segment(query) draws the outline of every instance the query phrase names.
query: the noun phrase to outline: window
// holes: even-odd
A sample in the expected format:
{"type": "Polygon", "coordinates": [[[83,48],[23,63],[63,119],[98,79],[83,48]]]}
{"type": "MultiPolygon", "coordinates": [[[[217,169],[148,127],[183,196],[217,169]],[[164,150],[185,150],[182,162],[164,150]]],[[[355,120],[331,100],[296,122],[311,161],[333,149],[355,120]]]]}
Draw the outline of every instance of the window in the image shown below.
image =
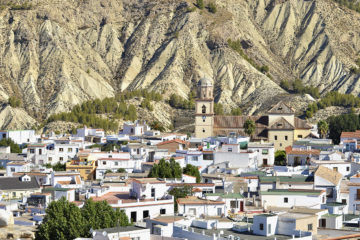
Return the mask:
{"type": "Polygon", "coordinates": [[[204,123],[206,119],[204,118],[202,118],[202,119],[204,123]]]}
{"type": "Polygon", "coordinates": [[[268,224],[268,232],[270,235],[271,231],[271,224],[268,224]]]}
{"type": "Polygon", "coordinates": [[[63,152],[63,148],[59,148],[59,152],[63,152]]]}
{"type": "Polygon", "coordinates": [[[357,198],[355,199],[360,200],[360,189],[357,189],[357,196],[356,194],[357,198]]]}
{"type": "Polygon", "coordinates": [[[52,161],[52,157],[48,157],[48,161],[51,162],[52,161]]]}
{"type": "Polygon", "coordinates": [[[327,188],[326,191],[326,195],[328,198],[332,198],[333,196],[333,189],[331,188],[327,188]]]}
{"type": "Polygon", "coordinates": [[[264,224],[260,223],[259,228],[260,230],[264,230],[264,224]]]}
{"type": "Polygon", "coordinates": [[[312,231],[313,229],[313,225],[312,224],[308,224],[308,231],[312,231]]]}
{"type": "Polygon", "coordinates": [[[38,153],[39,151],[39,155],[42,155],[42,149],[39,149],[38,153]]]}
{"type": "Polygon", "coordinates": [[[267,155],[268,153],[268,149],[263,149],[262,152],[263,155],[267,155]]]}
{"type": "Polygon", "coordinates": [[[234,201],[230,201],[230,207],[233,208],[238,208],[238,204],[239,206],[238,201],[232,200],[234,201]]]}
{"type": "Polygon", "coordinates": [[[202,113],[206,113],[206,106],[204,104],[202,107],[202,113]]]}
{"type": "Polygon", "coordinates": [[[166,214],[166,209],[160,209],[160,214],[166,214]]]}
{"type": "Polygon", "coordinates": [[[205,129],[203,129],[203,133],[205,133],[205,129]]]}
{"type": "Polygon", "coordinates": [[[333,170],[337,172],[338,172],[338,167],[334,167],[333,170]]]}
{"type": "Polygon", "coordinates": [[[347,204],[347,200],[346,199],[342,199],[342,203],[345,204],[347,204]]]}
{"type": "Polygon", "coordinates": [[[285,197],[284,199],[284,203],[288,203],[288,197],[285,197]]]}
{"type": "Polygon", "coordinates": [[[302,135],[298,135],[298,138],[303,138],[303,136],[302,135]]]}
{"type": "Polygon", "coordinates": [[[228,148],[228,152],[232,152],[232,148],[228,148]]]}
{"type": "Polygon", "coordinates": [[[103,165],[106,165],[106,161],[103,161],[103,165]]]}
{"type": "Polygon", "coordinates": [[[11,172],[15,172],[15,168],[12,167],[11,170],[11,172]]]}
{"type": "Polygon", "coordinates": [[[118,166],[118,162],[116,160],[115,165],[116,166],[118,166]]]}
{"type": "Polygon", "coordinates": [[[16,197],[16,192],[14,192],[12,193],[13,197],[16,197]]]}
{"type": "Polygon", "coordinates": [[[151,191],[151,197],[155,197],[155,188],[152,188],[151,191]]]}
{"type": "Polygon", "coordinates": [[[73,149],[72,148],[68,148],[68,152],[72,152],[73,149]]]}
{"type": "Polygon", "coordinates": [[[277,140],[277,135],[275,135],[274,138],[274,140],[277,140]]]}
{"type": "Polygon", "coordinates": [[[59,157],[59,160],[62,161],[63,161],[63,157],[59,157]]]}
{"type": "Polygon", "coordinates": [[[35,152],[35,150],[34,149],[30,149],[30,153],[34,154],[35,152]]]}
{"type": "Polygon", "coordinates": [[[279,147],[282,147],[282,143],[278,144],[281,146],[279,147]]]}
{"type": "Polygon", "coordinates": [[[193,156],[192,159],[192,161],[198,161],[198,156],[193,156]]]}
{"type": "Polygon", "coordinates": [[[350,167],[346,167],[346,171],[350,171],[350,167]]]}
{"type": "Polygon", "coordinates": [[[287,141],[288,140],[288,136],[285,136],[285,140],[287,141]]]}

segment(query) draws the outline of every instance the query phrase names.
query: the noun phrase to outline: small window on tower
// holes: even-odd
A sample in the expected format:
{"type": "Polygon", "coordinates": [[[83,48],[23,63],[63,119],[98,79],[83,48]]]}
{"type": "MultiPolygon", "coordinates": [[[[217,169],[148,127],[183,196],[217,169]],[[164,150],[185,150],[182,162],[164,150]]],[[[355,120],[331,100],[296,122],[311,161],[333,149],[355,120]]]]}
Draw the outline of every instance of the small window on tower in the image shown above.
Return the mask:
{"type": "Polygon", "coordinates": [[[205,129],[203,129],[204,134],[205,133],[205,129]]]}
{"type": "Polygon", "coordinates": [[[204,104],[202,107],[202,113],[206,113],[206,106],[204,104]]]}

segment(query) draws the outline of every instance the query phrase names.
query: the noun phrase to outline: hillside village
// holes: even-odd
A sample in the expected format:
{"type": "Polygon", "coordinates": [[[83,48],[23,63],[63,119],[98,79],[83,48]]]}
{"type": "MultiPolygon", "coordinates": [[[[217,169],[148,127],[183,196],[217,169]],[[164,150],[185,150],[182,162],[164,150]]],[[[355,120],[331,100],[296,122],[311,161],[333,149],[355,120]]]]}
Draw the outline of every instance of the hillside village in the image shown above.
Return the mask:
{"type": "Polygon", "coordinates": [[[7,140],[13,143],[0,148],[0,239],[20,238],[32,239],[49,220],[47,215],[56,203],[69,203],[76,208],[84,208],[90,199],[96,203],[106,203],[113,209],[122,210],[129,222],[128,226],[117,226],[109,228],[90,229],[90,237],[80,236],[73,239],[208,239],[358,239],[360,219],[360,132],[342,132],[339,145],[335,145],[331,139],[321,138],[316,127],[295,116],[293,109],[283,102],[276,103],[264,116],[215,116],[212,80],[202,77],[197,86],[197,96],[195,104],[195,133],[191,135],[153,130],[143,121],[126,122],[116,135],[106,135],[103,129],[79,128],[73,135],[63,134],[36,135],[35,130],[0,131],[0,140],[7,140]],[[14,147],[20,147],[22,153],[12,153],[14,147]]]}

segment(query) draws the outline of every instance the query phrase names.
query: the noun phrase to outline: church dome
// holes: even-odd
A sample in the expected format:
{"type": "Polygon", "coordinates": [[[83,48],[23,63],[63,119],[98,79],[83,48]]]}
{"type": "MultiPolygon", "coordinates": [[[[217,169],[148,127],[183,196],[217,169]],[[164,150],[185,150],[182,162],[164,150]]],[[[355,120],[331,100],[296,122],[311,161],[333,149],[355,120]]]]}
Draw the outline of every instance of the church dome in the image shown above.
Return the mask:
{"type": "Polygon", "coordinates": [[[212,81],[208,78],[204,77],[200,79],[198,83],[198,86],[212,86],[212,81]]]}

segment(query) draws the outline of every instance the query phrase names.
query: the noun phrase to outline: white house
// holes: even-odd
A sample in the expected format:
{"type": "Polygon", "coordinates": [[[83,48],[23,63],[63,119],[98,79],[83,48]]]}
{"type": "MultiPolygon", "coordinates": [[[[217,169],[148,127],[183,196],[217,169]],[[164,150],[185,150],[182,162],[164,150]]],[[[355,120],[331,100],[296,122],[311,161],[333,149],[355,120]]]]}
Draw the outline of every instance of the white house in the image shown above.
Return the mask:
{"type": "Polygon", "coordinates": [[[260,192],[262,206],[266,209],[269,207],[284,207],[288,208],[297,207],[306,207],[311,208],[320,209],[322,204],[326,203],[326,192],[323,190],[313,190],[291,189],[268,189],[270,190],[260,192]]]}
{"type": "Polygon", "coordinates": [[[109,156],[105,157],[98,158],[97,160],[98,166],[96,169],[96,179],[103,179],[105,175],[105,172],[109,170],[115,172],[119,169],[122,168],[131,173],[136,166],[135,165],[136,162],[134,160],[130,159],[130,154],[127,152],[117,152],[119,153],[110,154],[109,152],[109,156]]]}
{"type": "Polygon", "coordinates": [[[153,218],[162,215],[174,215],[174,200],[173,196],[167,194],[167,189],[165,181],[162,181],[155,178],[145,178],[141,179],[132,179],[132,186],[130,192],[117,192],[113,190],[111,186],[105,191],[98,191],[96,197],[91,197],[95,201],[106,201],[114,208],[118,208],[125,211],[126,215],[134,222],[142,221],[147,218],[153,218]]]}
{"type": "Polygon", "coordinates": [[[123,125],[123,130],[119,133],[133,136],[139,136],[144,135],[144,133],[151,130],[151,128],[147,125],[145,121],[140,121],[138,120],[134,122],[125,122],[123,125]]]}
{"type": "Polygon", "coordinates": [[[351,213],[358,214],[360,211],[360,173],[358,173],[350,177],[350,182],[348,183],[349,191],[349,204],[348,202],[349,210],[348,208],[349,213],[351,213]]]}
{"type": "Polygon", "coordinates": [[[212,164],[213,164],[213,160],[204,160],[203,156],[203,152],[196,149],[189,149],[187,150],[176,150],[176,157],[184,157],[185,159],[185,164],[190,164],[199,167],[199,171],[201,172],[205,172],[208,166],[212,164]]]}
{"type": "Polygon", "coordinates": [[[229,147],[231,145],[227,144],[224,148],[224,144],[223,147],[221,151],[214,152],[214,164],[222,163],[224,162],[228,162],[231,166],[231,168],[239,168],[243,170],[244,171],[256,170],[258,166],[257,152],[240,152],[239,148],[233,146],[229,147]]]}
{"type": "Polygon", "coordinates": [[[29,172],[30,170],[31,164],[29,162],[21,161],[15,161],[7,163],[6,170],[7,176],[11,177],[12,175],[13,177],[13,173],[22,172],[29,172]]]}
{"type": "Polygon", "coordinates": [[[12,139],[15,143],[20,144],[35,142],[36,140],[35,130],[7,130],[3,131],[0,131],[0,140],[5,139],[3,138],[8,138],[12,139]]]}
{"type": "Polygon", "coordinates": [[[78,172],[57,172],[53,171],[51,174],[51,185],[54,187],[61,188],[65,188],[76,189],[81,188],[83,184],[81,180],[80,173],[78,172]]]}
{"type": "Polygon", "coordinates": [[[354,166],[351,162],[347,161],[335,160],[313,160],[312,162],[311,160],[311,165],[318,166],[323,166],[332,170],[338,172],[344,176],[351,176],[353,173],[352,166],[354,166]]]}
{"type": "Polygon", "coordinates": [[[193,216],[198,217],[198,218],[204,216],[227,216],[226,206],[224,201],[219,201],[204,199],[192,196],[189,196],[185,198],[181,198],[177,199],[178,206],[178,210],[179,214],[181,214],[193,216]]]}
{"type": "Polygon", "coordinates": [[[326,192],[327,201],[332,202],[339,202],[340,200],[340,186],[342,178],[342,175],[338,172],[328,168],[321,165],[320,165],[315,172],[314,177],[314,181],[315,189],[321,190],[325,190],[326,192]]]}
{"type": "Polygon", "coordinates": [[[274,158],[275,152],[274,143],[254,143],[250,142],[249,144],[248,142],[248,151],[256,152],[257,154],[258,166],[273,166],[274,164],[274,158]]]}
{"type": "Polygon", "coordinates": [[[103,129],[96,129],[88,128],[85,126],[86,127],[77,129],[77,134],[73,137],[78,137],[85,138],[86,136],[90,136],[105,137],[105,133],[103,129]]]}
{"type": "Polygon", "coordinates": [[[278,217],[276,214],[258,214],[260,215],[255,215],[253,219],[253,232],[255,235],[270,236],[275,235],[277,227],[278,217]]]}
{"type": "Polygon", "coordinates": [[[244,212],[245,210],[245,200],[243,195],[239,193],[207,193],[206,195],[206,199],[225,202],[225,206],[226,206],[225,210],[232,213],[244,212]]]}

